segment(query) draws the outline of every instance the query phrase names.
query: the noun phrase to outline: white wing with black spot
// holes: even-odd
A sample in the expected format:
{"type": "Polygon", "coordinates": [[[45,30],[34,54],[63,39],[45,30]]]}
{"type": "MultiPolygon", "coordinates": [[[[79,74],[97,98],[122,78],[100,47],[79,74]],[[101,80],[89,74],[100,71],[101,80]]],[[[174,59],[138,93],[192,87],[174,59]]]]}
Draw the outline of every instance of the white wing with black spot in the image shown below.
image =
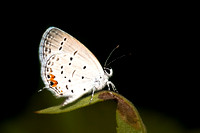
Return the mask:
{"type": "Polygon", "coordinates": [[[49,27],[43,35],[40,45],[39,49],[39,53],[41,65],[41,76],[45,84],[45,87],[52,92],[58,97],[62,97],[63,96],[68,97],[68,101],[66,100],[65,104],[70,103],[84,94],[90,92],[95,88],[100,89],[105,86],[106,82],[108,81],[108,77],[104,73],[103,69],[99,62],[93,54],[80,42],[70,35],[59,29],[54,27],[49,27]]]}

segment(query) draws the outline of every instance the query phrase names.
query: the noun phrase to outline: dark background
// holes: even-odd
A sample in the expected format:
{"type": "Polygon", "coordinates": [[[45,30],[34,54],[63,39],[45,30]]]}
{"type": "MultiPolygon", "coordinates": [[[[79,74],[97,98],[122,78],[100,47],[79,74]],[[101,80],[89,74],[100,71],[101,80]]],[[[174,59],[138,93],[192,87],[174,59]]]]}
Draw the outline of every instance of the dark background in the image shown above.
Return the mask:
{"type": "Polygon", "coordinates": [[[165,7],[155,8],[139,6],[115,7],[108,12],[112,4],[104,8],[92,8],[87,10],[83,7],[78,10],[79,7],[75,7],[69,11],[55,9],[49,8],[42,12],[35,14],[36,8],[32,10],[28,7],[21,11],[16,12],[14,11],[7,15],[2,19],[1,34],[1,59],[2,63],[1,86],[1,106],[3,107],[1,121],[2,122],[17,116],[26,108],[29,100],[43,85],[40,76],[40,67],[38,53],[38,48],[42,35],[48,27],[53,26],[60,28],[76,38],[92,51],[101,63],[103,65],[112,49],[118,45],[121,45],[112,55],[110,61],[124,54],[128,55],[112,64],[114,75],[110,80],[115,84],[119,92],[133,103],[137,107],[139,111],[145,109],[155,111],[178,120],[186,129],[192,129],[199,128],[199,110],[198,106],[199,96],[197,92],[199,85],[197,87],[197,73],[196,69],[198,60],[197,57],[198,50],[194,38],[192,20],[191,16],[184,10],[177,9],[173,7],[169,8],[165,7]],[[16,107],[19,108],[15,111],[11,110],[16,107]]]}

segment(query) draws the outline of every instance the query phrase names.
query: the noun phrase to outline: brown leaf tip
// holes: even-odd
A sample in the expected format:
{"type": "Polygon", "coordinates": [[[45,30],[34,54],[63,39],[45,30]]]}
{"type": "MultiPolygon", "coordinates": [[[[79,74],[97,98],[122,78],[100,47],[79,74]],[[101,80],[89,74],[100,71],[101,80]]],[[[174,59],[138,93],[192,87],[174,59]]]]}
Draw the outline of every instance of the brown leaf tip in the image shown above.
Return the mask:
{"type": "Polygon", "coordinates": [[[136,128],[137,129],[141,128],[139,119],[140,119],[137,113],[137,110],[135,109],[134,108],[130,102],[129,102],[124,98],[118,94],[116,93],[108,92],[105,92],[101,93],[98,97],[99,99],[108,100],[115,99],[117,102],[117,111],[118,109],[120,116],[121,114],[121,118],[129,124],[136,128]]]}

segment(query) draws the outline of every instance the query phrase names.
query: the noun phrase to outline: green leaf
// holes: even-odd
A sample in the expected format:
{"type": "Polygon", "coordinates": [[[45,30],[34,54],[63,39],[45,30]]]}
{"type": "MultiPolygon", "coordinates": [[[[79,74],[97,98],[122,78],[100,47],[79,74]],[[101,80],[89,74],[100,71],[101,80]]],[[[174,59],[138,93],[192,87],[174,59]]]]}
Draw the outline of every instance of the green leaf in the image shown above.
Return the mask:
{"type": "Polygon", "coordinates": [[[119,133],[127,132],[130,133],[146,133],[146,129],[139,114],[137,110],[132,103],[125,98],[119,94],[114,92],[108,91],[101,91],[99,92],[94,94],[93,100],[92,100],[90,104],[91,95],[80,99],[73,103],[63,107],[62,105],[55,106],[44,109],[36,112],[36,113],[43,114],[55,114],[67,112],[94,104],[94,103],[101,102],[107,100],[115,100],[117,103],[116,113],[117,131],[119,133]]]}

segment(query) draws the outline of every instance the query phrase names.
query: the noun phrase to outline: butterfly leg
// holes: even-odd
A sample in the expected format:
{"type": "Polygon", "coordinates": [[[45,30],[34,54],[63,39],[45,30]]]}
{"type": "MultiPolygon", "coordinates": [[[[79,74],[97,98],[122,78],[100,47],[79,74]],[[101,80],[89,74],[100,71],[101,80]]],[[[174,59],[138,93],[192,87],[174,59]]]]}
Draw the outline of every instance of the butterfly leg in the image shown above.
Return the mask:
{"type": "Polygon", "coordinates": [[[107,82],[108,89],[110,92],[110,84],[111,86],[113,90],[113,91],[118,93],[118,92],[114,84],[110,81],[107,82]]]}
{"type": "Polygon", "coordinates": [[[92,89],[92,95],[90,100],[90,104],[93,99],[94,93],[96,89],[94,86],[92,89]]]}

